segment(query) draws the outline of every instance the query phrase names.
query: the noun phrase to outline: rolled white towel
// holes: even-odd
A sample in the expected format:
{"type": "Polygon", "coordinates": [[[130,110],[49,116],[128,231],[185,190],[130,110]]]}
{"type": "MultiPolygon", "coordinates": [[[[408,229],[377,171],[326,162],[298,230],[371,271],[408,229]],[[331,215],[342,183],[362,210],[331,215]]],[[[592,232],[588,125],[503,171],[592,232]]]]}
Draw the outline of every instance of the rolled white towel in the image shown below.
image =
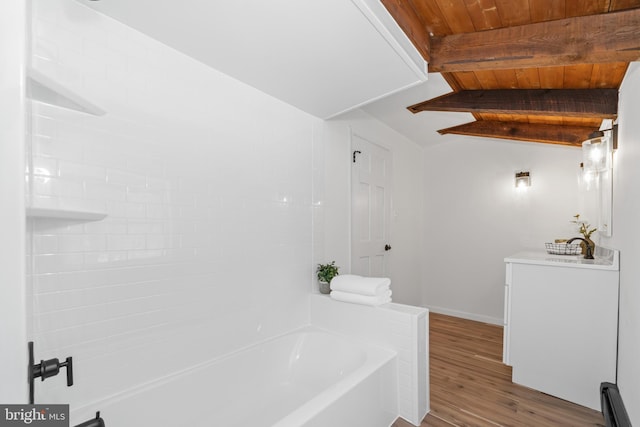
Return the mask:
{"type": "Polygon", "coordinates": [[[346,292],[362,295],[373,296],[378,296],[389,290],[391,282],[389,278],[364,277],[357,275],[346,274],[336,276],[331,280],[330,285],[331,290],[346,292]]]}
{"type": "Polygon", "coordinates": [[[337,291],[331,291],[330,296],[333,299],[339,301],[352,303],[373,306],[378,306],[387,303],[391,302],[391,296],[392,292],[389,290],[378,296],[370,296],[351,293],[347,292],[337,291]]]}

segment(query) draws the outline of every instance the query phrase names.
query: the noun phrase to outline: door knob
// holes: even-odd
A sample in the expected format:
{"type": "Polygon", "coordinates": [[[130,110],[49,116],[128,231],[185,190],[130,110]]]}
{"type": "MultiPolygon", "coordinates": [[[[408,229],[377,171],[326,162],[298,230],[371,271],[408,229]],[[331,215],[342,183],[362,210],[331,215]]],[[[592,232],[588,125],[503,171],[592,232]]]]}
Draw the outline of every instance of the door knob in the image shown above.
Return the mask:
{"type": "Polygon", "coordinates": [[[392,248],[389,244],[385,244],[385,248],[384,246],[385,251],[388,251],[392,249],[392,248]]]}

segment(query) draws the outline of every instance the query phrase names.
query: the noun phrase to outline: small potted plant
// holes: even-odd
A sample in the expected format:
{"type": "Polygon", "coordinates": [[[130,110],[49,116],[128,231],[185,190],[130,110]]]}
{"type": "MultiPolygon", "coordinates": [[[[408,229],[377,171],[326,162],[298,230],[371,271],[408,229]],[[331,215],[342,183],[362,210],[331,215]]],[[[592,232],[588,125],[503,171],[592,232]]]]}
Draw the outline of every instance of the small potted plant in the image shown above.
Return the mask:
{"type": "Polygon", "coordinates": [[[325,294],[330,294],[330,283],[333,278],[339,274],[339,267],[335,265],[335,260],[330,263],[326,264],[319,264],[316,271],[319,284],[319,289],[320,293],[325,294]]]}
{"type": "Polygon", "coordinates": [[[591,240],[591,236],[598,228],[590,228],[590,224],[580,220],[580,214],[574,215],[575,220],[571,221],[573,223],[579,225],[579,231],[583,236],[586,242],[581,242],[582,249],[582,253],[585,254],[586,252],[586,244],[590,245],[593,253],[595,253],[595,243],[591,240]]]}

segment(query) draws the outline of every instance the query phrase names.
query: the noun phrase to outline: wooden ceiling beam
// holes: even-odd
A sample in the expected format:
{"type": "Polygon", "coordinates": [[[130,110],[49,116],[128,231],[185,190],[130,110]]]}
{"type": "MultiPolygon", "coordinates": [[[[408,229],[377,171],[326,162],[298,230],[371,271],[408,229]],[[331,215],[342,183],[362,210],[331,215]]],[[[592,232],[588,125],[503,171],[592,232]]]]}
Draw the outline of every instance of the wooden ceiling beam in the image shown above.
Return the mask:
{"type": "Polygon", "coordinates": [[[557,66],[619,62],[640,61],[640,8],[627,10],[586,16],[582,16],[477,32],[442,36],[431,36],[429,42],[429,72],[453,72],[557,66]]]}
{"type": "Polygon", "coordinates": [[[442,111],[499,114],[540,115],[551,116],[566,116],[586,118],[616,118],[617,114],[618,94],[618,89],[499,89],[497,90],[464,90],[447,94],[407,107],[411,112],[416,113],[423,111],[442,111]]]}
{"type": "Polygon", "coordinates": [[[468,136],[487,137],[532,142],[581,147],[582,142],[587,139],[592,132],[599,129],[596,127],[574,126],[541,124],[514,122],[490,121],[482,120],[468,123],[461,125],[439,130],[440,135],[449,134],[455,134],[468,136]]]}
{"type": "Polygon", "coordinates": [[[381,0],[382,3],[407,36],[412,42],[427,63],[430,59],[430,36],[422,22],[413,8],[408,2],[400,0],[381,0]]]}

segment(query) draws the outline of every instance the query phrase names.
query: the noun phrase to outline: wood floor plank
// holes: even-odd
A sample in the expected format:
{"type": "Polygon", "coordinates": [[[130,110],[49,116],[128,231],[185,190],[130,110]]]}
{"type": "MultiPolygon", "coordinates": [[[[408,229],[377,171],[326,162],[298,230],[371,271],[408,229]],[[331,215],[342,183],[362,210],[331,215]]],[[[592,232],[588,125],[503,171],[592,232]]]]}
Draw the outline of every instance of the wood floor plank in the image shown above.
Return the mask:
{"type": "MultiPolygon", "coordinates": [[[[524,427],[605,426],[601,413],[511,382],[512,369],[502,363],[502,327],[439,314],[430,313],[430,412],[419,427],[466,427],[485,426],[524,427]]],[[[391,427],[409,427],[412,425],[399,418],[391,427]]]]}

